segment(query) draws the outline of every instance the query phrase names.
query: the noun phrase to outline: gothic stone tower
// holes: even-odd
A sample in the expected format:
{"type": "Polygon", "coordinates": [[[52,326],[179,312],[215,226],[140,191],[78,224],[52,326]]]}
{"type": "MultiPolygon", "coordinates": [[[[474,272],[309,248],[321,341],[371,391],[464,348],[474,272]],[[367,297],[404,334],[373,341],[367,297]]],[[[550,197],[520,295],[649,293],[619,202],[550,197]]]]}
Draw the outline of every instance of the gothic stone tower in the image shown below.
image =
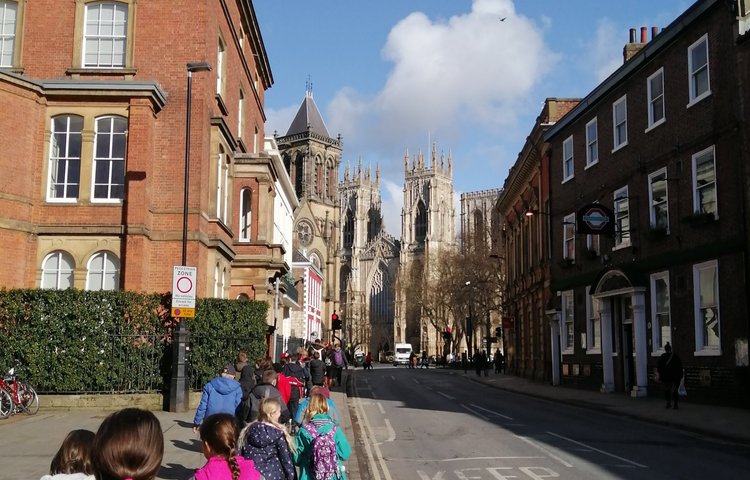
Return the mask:
{"type": "Polygon", "coordinates": [[[330,319],[335,310],[338,299],[339,239],[340,223],[337,192],[342,143],[340,135],[335,139],[331,137],[313,99],[312,92],[309,88],[286,135],[277,137],[278,147],[300,203],[300,207],[295,213],[293,246],[302,252],[306,252],[312,263],[318,267],[323,276],[323,298],[322,313],[324,325],[330,329],[330,319]]]}
{"type": "Polygon", "coordinates": [[[364,351],[377,352],[392,349],[395,303],[395,280],[398,273],[400,243],[383,231],[382,222],[379,168],[373,179],[369,168],[363,172],[361,159],[357,169],[352,175],[347,167],[339,189],[342,223],[342,250],[339,297],[345,330],[352,346],[364,351]]]}
{"type": "Polygon", "coordinates": [[[426,164],[423,154],[419,153],[410,161],[408,150],[404,158],[405,179],[404,184],[404,200],[402,212],[402,243],[396,321],[394,328],[394,338],[396,342],[410,342],[415,351],[426,350],[434,352],[437,348],[437,334],[417,309],[410,305],[404,295],[404,287],[405,277],[416,271],[425,271],[431,259],[438,255],[441,250],[455,249],[455,214],[453,204],[452,155],[448,155],[447,161],[443,153],[438,157],[435,143],[433,145],[429,165],[426,164]]]}

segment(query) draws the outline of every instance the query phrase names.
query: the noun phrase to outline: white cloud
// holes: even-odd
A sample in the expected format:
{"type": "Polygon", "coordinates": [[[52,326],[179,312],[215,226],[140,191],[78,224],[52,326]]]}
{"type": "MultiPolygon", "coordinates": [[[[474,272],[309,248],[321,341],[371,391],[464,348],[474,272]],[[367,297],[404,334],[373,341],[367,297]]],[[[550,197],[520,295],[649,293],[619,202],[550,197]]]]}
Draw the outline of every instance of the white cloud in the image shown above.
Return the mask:
{"type": "Polygon", "coordinates": [[[614,24],[609,18],[603,18],[598,21],[595,37],[592,41],[592,44],[583,49],[587,53],[583,62],[587,62],[595,76],[595,81],[600,82],[605,79],[623,64],[622,50],[625,43],[621,29],[614,24]]]}
{"type": "Polygon", "coordinates": [[[270,136],[276,131],[280,137],[281,136],[285,135],[294,118],[296,113],[299,108],[299,104],[279,109],[275,109],[269,108],[265,109],[266,117],[266,129],[265,134],[270,136]]]}
{"type": "Polygon", "coordinates": [[[370,95],[364,95],[350,88],[339,91],[327,112],[330,127],[344,136],[348,155],[355,155],[362,151],[374,153],[397,165],[401,160],[399,153],[409,146],[423,145],[429,131],[447,148],[458,143],[468,130],[493,132],[512,126],[522,112],[523,98],[531,92],[536,83],[553,65],[555,58],[544,44],[540,27],[516,12],[512,0],[474,0],[471,12],[444,19],[432,19],[420,12],[410,14],[392,27],[382,51],[383,59],[393,65],[380,92],[370,95]]]}
{"type": "Polygon", "coordinates": [[[390,180],[382,179],[381,184],[385,189],[381,194],[383,219],[386,232],[392,235],[398,240],[401,236],[401,213],[403,206],[403,186],[390,180]]]}

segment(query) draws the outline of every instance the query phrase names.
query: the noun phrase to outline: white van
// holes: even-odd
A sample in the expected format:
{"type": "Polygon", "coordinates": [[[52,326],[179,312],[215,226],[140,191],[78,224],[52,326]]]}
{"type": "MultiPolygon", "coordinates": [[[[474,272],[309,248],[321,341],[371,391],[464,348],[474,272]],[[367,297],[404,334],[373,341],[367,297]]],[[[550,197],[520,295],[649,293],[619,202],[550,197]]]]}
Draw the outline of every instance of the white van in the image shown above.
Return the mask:
{"type": "Polygon", "coordinates": [[[412,348],[411,344],[407,343],[396,343],[395,348],[393,364],[396,366],[400,364],[404,365],[408,365],[409,363],[410,356],[412,352],[412,348]]]}

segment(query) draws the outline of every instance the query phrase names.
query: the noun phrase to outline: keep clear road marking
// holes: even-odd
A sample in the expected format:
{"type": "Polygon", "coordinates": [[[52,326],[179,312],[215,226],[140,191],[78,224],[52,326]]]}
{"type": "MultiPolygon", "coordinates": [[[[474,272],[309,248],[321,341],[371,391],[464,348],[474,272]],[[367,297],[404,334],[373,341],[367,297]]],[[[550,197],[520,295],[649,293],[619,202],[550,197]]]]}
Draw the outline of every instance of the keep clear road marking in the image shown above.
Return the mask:
{"type": "Polygon", "coordinates": [[[547,431],[548,434],[553,436],[570,442],[578,445],[592,450],[611,457],[625,462],[634,466],[644,468],[648,468],[647,466],[638,463],[624,458],[607,452],[602,450],[585,444],[563,436],[547,431]]]}
{"type": "Polygon", "coordinates": [[[525,442],[541,451],[547,455],[551,458],[559,462],[563,465],[567,467],[573,467],[573,465],[556,455],[546,448],[528,438],[517,435],[513,435],[517,438],[525,442]]]}

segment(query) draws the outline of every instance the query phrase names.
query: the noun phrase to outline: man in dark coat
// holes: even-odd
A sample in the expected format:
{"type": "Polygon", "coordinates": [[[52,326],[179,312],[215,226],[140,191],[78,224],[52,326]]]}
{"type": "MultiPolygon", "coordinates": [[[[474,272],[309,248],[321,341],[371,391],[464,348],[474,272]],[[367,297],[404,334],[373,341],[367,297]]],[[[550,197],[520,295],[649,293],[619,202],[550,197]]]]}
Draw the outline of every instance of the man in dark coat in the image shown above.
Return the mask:
{"type": "Polygon", "coordinates": [[[666,402],[666,408],[671,408],[673,403],[673,409],[678,409],[678,401],[679,397],[678,390],[683,374],[683,366],[681,360],[676,354],[672,352],[672,347],[668,341],[664,347],[665,352],[660,357],[657,365],[657,369],[660,381],[664,387],[666,402]]]}

